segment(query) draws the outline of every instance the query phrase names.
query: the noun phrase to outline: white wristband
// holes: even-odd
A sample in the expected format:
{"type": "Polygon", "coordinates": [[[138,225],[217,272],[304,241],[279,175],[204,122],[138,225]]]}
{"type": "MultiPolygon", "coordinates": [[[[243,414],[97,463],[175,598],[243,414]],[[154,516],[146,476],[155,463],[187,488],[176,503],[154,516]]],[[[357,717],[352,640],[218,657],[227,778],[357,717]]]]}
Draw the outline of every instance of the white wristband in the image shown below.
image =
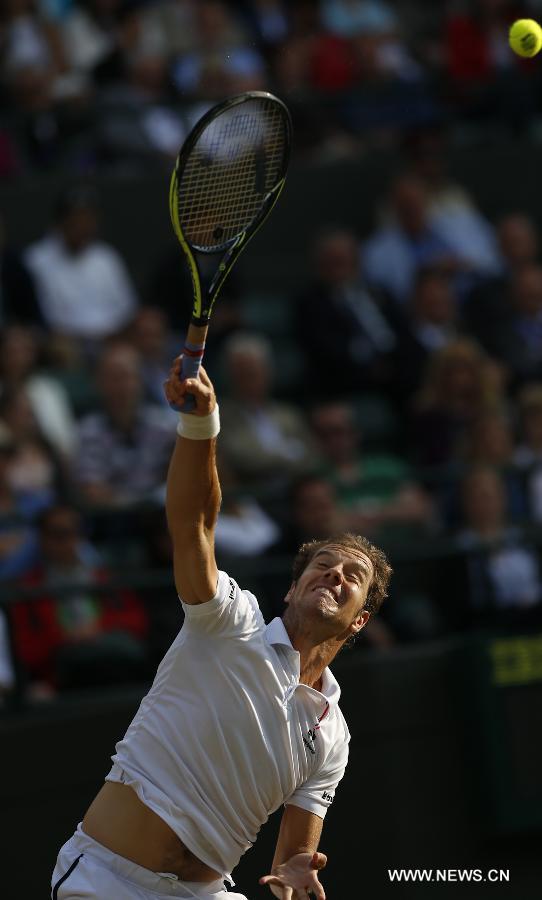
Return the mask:
{"type": "Polygon", "coordinates": [[[192,414],[186,414],[180,413],[177,428],[177,434],[182,437],[194,440],[201,440],[213,438],[217,436],[220,430],[219,406],[216,404],[212,412],[206,416],[199,416],[192,414]]]}

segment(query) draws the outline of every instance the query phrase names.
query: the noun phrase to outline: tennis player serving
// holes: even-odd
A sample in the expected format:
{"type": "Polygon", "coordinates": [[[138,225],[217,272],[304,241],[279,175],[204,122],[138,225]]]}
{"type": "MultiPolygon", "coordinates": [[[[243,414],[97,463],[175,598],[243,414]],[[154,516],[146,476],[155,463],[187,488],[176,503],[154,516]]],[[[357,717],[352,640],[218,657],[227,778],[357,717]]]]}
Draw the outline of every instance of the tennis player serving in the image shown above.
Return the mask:
{"type": "Polygon", "coordinates": [[[167,515],[173,541],[175,582],[185,613],[184,625],[160,665],[153,684],[114,754],[112,769],[73,837],[61,848],[53,878],[52,900],[129,900],[174,897],[207,900],[247,900],[224,886],[243,853],[252,846],[262,825],[275,810],[285,805],[271,871],[259,880],[280,900],[326,899],[319,875],[327,857],[318,851],[323,821],[347,762],[349,733],[338,704],[340,689],[328,666],[347,640],[359,632],[384,599],[391,571],[384,554],[362,537],[347,534],[302,546],[295,560],[292,584],[285,598],[286,614],[265,625],[256,598],[216,566],[213,539],[221,498],[214,454],[220,419],[214,389],[203,367],[194,379],[180,380],[182,360],[177,358],[164,388],[169,402],[182,409],[188,392],[196,399],[194,412],[179,414],[178,434],[167,481],[167,515]]]}

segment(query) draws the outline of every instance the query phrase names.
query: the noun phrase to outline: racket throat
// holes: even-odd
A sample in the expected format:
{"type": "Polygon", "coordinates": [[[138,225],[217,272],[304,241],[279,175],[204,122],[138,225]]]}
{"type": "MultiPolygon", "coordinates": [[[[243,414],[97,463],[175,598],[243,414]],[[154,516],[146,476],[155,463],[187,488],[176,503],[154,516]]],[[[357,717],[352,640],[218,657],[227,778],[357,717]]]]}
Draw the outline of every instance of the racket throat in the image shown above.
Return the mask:
{"type": "Polygon", "coordinates": [[[192,313],[190,328],[193,327],[199,329],[203,329],[207,330],[209,322],[211,310],[206,308],[200,317],[192,313]]]}
{"type": "Polygon", "coordinates": [[[184,352],[188,356],[197,359],[201,362],[204,353],[208,328],[208,323],[202,323],[193,316],[186,335],[184,352]]]}

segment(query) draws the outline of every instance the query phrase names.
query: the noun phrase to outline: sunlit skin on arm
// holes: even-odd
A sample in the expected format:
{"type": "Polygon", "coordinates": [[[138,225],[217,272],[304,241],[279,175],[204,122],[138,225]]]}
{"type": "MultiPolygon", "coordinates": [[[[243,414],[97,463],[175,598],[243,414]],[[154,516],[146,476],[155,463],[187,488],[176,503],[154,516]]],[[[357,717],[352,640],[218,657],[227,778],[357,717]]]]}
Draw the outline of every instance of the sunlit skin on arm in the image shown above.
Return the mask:
{"type": "Polygon", "coordinates": [[[327,859],[325,854],[317,852],[324,820],[315,814],[293,805],[287,805],[283,814],[276,848],[272,866],[272,874],[260,878],[260,884],[267,884],[274,895],[282,900],[305,900],[309,891],[319,900],[325,900],[325,892],[318,878],[318,871],[326,866],[327,859]]]}
{"type": "MultiPolygon", "coordinates": [[[[220,488],[216,466],[216,439],[193,440],[178,436],[172,457],[167,480],[166,507],[168,523],[173,542],[174,572],[177,592],[186,604],[197,604],[207,602],[215,595],[218,577],[214,548],[214,535],[221,499],[220,488]]],[[[168,401],[182,409],[185,395],[190,392],[196,399],[196,408],[193,414],[199,416],[208,416],[217,405],[213,386],[202,366],[196,379],[180,380],[181,356],[175,360],[164,388],[168,401]]]]}

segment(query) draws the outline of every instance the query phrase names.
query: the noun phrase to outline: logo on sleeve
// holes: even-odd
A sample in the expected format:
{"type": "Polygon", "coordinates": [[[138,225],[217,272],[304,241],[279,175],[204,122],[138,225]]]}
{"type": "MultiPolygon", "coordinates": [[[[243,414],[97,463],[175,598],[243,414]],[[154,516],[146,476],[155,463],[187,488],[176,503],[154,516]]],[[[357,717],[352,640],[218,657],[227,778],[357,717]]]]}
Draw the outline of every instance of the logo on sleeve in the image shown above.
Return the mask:
{"type": "Polygon", "coordinates": [[[322,799],[329,802],[331,804],[333,801],[333,796],[325,791],[324,791],[322,795],[322,799]]]}

